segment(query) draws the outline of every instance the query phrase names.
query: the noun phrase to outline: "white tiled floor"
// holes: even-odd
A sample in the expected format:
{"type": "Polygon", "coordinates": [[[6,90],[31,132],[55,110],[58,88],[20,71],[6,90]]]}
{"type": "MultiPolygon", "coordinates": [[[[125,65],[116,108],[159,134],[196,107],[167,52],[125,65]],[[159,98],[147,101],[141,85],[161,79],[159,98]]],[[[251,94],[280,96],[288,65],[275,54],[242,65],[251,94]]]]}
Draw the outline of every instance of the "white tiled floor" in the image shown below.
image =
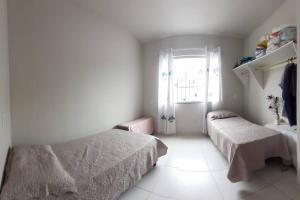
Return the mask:
{"type": "Polygon", "coordinates": [[[227,161],[211,142],[209,138],[204,136],[173,136],[171,137],[160,137],[169,147],[167,155],[159,159],[156,167],[143,177],[141,181],[132,189],[123,194],[120,199],[123,200],[270,200],[300,200],[300,191],[296,185],[296,173],[293,168],[283,172],[281,166],[278,162],[269,162],[266,168],[257,172],[249,182],[232,183],[226,178],[228,167],[227,161]]]}

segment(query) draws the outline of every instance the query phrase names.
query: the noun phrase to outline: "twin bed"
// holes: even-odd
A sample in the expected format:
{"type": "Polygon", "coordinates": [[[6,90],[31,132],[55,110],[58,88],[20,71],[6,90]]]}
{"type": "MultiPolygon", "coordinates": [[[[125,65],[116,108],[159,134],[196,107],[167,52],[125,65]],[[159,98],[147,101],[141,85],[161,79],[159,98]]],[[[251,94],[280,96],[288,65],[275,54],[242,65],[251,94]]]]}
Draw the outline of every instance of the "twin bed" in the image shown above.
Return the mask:
{"type": "MultiPolygon", "coordinates": [[[[27,145],[14,147],[8,159],[5,182],[0,198],[2,200],[23,200],[28,199],[57,200],[93,199],[106,200],[116,200],[125,191],[134,186],[141,177],[154,167],[159,157],[167,154],[167,147],[158,138],[144,134],[138,134],[116,129],[112,130],[89,137],[55,145],[27,145]]],[[[287,165],[291,161],[287,143],[280,133],[252,123],[229,111],[209,112],[207,121],[208,125],[208,134],[213,142],[225,156],[230,164],[228,175],[228,179],[233,182],[248,180],[252,172],[265,167],[265,160],[272,157],[280,157],[287,165]]]]}
{"type": "Polygon", "coordinates": [[[7,171],[7,175],[0,199],[3,200],[23,200],[28,199],[57,200],[74,200],[82,199],[113,200],[118,199],[121,193],[134,186],[141,177],[153,168],[159,157],[165,155],[167,151],[167,147],[158,138],[144,134],[133,134],[126,131],[115,129],[112,130],[82,139],[55,145],[30,145],[14,147],[8,159],[7,171]]]}
{"type": "Polygon", "coordinates": [[[251,175],[254,171],[265,167],[265,160],[269,158],[278,157],[282,159],[284,164],[289,165],[291,160],[286,140],[279,132],[252,123],[229,111],[218,111],[209,113],[207,117],[208,133],[213,142],[227,159],[230,165],[227,177],[232,182],[236,182],[249,179],[251,175]]]}

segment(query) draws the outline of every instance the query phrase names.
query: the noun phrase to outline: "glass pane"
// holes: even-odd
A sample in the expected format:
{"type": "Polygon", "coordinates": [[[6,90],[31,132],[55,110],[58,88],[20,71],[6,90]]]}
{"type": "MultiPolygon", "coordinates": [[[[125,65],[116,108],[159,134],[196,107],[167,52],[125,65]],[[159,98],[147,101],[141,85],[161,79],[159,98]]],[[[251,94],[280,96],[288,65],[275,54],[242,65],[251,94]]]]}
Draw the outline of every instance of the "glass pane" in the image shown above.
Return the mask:
{"type": "Polygon", "coordinates": [[[202,58],[195,57],[193,58],[175,58],[173,63],[174,73],[174,96],[175,102],[184,102],[203,101],[206,82],[205,84],[206,64],[206,59],[202,57],[202,58]]]}

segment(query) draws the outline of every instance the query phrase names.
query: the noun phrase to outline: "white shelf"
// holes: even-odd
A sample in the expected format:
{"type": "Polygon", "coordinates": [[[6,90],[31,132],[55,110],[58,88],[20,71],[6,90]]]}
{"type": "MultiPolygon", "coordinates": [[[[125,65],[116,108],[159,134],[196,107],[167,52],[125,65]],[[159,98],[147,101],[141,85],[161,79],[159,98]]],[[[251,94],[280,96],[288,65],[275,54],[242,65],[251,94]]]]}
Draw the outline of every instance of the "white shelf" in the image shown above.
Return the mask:
{"type": "Polygon", "coordinates": [[[274,68],[274,66],[285,63],[289,58],[298,56],[297,55],[297,48],[295,42],[291,42],[266,55],[255,60],[242,65],[238,67],[233,69],[234,72],[246,87],[249,83],[249,75],[252,75],[263,90],[264,87],[264,71],[266,71],[274,68]]]}

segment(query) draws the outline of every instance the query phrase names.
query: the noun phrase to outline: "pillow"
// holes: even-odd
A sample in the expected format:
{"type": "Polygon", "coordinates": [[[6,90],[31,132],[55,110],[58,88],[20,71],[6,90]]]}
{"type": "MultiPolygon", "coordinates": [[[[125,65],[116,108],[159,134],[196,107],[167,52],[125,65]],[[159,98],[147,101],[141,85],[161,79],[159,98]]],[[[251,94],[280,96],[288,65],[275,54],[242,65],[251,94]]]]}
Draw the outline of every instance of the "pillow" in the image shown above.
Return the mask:
{"type": "Polygon", "coordinates": [[[215,111],[208,113],[208,119],[212,120],[221,119],[235,117],[239,116],[235,113],[230,111],[225,110],[221,110],[219,111],[215,111]]]}
{"type": "Polygon", "coordinates": [[[10,166],[6,183],[4,185],[0,200],[13,200],[42,199],[48,196],[59,196],[64,194],[75,193],[78,191],[74,179],[66,172],[49,145],[28,145],[24,146],[18,146],[13,148],[10,162],[10,166]]]}

